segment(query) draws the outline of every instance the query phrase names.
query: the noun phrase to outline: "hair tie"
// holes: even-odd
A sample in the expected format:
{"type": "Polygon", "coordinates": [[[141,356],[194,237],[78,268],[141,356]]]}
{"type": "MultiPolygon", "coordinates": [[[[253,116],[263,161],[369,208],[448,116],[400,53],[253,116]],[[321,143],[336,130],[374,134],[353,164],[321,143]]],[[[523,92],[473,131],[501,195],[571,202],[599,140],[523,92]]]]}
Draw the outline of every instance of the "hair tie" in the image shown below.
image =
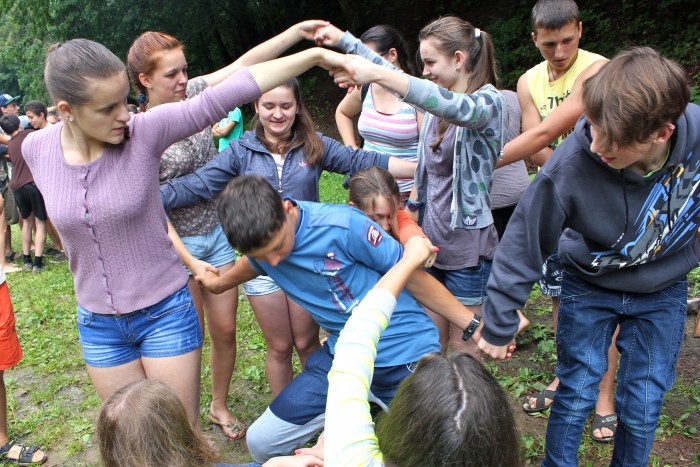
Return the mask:
{"type": "Polygon", "coordinates": [[[474,37],[475,39],[479,39],[481,36],[481,32],[479,28],[474,28],[474,37]]]}
{"type": "Polygon", "coordinates": [[[144,103],[146,102],[146,98],[145,94],[141,93],[140,93],[137,98],[138,102],[143,104],[144,103]]]}

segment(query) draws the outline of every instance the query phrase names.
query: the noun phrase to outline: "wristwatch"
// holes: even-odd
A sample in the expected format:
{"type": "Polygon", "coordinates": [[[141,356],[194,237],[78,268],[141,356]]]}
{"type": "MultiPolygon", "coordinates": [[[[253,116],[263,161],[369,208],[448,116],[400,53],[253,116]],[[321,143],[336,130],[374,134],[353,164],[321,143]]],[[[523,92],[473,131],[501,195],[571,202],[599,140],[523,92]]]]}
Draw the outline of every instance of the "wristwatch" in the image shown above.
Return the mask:
{"type": "Polygon", "coordinates": [[[480,324],[482,319],[481,316],[475,314],[468,327],[464,331],[462,338],[463,341],[468,341],[472,336],[480,324]]]}
{"type": "Polygon", "coordinates": [[[405,204],[408,209],[413,212],[419,210],[421,206],[422,208],[423,203],[409,199],[407,199],[405,204]]]}

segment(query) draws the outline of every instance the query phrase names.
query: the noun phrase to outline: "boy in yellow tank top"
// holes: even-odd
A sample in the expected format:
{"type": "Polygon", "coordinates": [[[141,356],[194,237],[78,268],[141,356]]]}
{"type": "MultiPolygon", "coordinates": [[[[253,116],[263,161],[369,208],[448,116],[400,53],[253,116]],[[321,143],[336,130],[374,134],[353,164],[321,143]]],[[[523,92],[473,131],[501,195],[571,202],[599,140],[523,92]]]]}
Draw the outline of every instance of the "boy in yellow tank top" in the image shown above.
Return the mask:
{"type": "MultiPolygon", "coordinates": [[[[533,8],[531,16],[533,42],[545,60],[527,71],[519,78],[517,91],[522,113],[522,135],[513,142],[520,140],[531,146],[539,139],[536,151],[530,157],[539,166],[544,164],[554,149],[573,129],[574,124],[583,113],[582,86],[584,81],[599,71],[608,62],[605,57],[578,48],[582,32],[582,26],[577,5],[573,0],[540,0],[533,8]],[[542,148],[544,140],[548,146],[542,148]]],[[[592,440],[600,442],[608,442],[613,440],[617,421],[614,414],[613,387],[618,355],[613,345],[609,354],[610,366],[600,385],[600,392],[591,429],[592,440]]],[[[543,277],[539,284],[543,294],[552,297],[554,326],[556,327],[558,314],[558,300],[563,270],[554,254],[543,266],[543,277]]],[[[547,410],[552,403],[559,381],[556,377],[547,387],[526,401],[523,406],[525,412],[534,413],[547,410]]]]}
{"type": "Polygon", "coordinates": [[[529,70],[520,77],[517,87],[518,97],[522,112],[522,131],[525,132],[537,126],[565,102],[568,104],[561,109],[567,112],[557,112],[555,116],[565,128],[547,147],[532,155],[533,162],[541,166],[552,152],[553,148],[561,142],[571,130],[575,122],[583,113],[582,92],[582,82],[596,73],[608,61],[603,56],[585,51],[578,47],[582,32],[582,25],[576,3],[572,0],[540,0],[533,8],[531,19],[533,31],[530,36],[545,60],[529,70]]]}

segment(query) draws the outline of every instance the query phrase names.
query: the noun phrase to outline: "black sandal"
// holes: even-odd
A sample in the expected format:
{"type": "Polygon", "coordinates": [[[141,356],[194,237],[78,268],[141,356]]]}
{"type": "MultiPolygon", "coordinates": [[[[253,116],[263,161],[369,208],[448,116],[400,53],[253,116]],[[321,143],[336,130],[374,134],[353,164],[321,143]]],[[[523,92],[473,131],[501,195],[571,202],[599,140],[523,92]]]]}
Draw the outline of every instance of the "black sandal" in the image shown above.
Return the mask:
{"type": "Polygon", "coordinates": [[[41,449],[37,445],[25,446],[16,442],[15,440],[8,440],[0,449],[0,462],[5,462],[15,464],[22,466],[39,465],[47,461],[48,457],[44,452],[43,458],[37,461],[33,461],[34,454],[41,449]],[[18,458],[12,458],[8,457],[10,451],[16,446],[20,447],[18,458]]]}
{"type": "Polygon", "coordinates": [[[593,421],[591,424],[591,431],[590,435],[593,441],[600,443],[609,443],[614,440],[617,424],[617,418],[615,414],[607,415],[606,416],[595,413],[593,421]],[[614,434],[611,436],[597,438],[599,437],[594,436],[595,429],[600,430],[602,436],[602,429],[606,428],[614,434]]]}
{"type": "Polygon", "coordinates": [[[534,406],[529,405],[529,398],[523,405],[523,409],[526,413],[530,414],[543,412],[548,410],[551,406],[553,402],[555,394],[555,390],[550,390],[545,388],[541,391],[535,395],[529,397],[535,397],[536,401],[534,406]],[[552,401],[550,404],[546,404],[546,399],[550,399],[552,401]]]}

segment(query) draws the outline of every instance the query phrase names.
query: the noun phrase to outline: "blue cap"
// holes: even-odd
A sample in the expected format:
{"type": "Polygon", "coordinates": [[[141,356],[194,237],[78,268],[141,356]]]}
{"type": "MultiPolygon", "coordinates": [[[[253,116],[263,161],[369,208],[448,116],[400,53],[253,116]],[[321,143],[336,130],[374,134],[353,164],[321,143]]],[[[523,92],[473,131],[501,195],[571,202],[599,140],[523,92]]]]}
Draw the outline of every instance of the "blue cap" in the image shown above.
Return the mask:
{"type": "Polygon", "coordinates": [[[20,96],[14,97],[10,96],[12,95],[7,94],[4,94],[0,95],[0,107],[5,107],[12,102],[18,99],[19,97],[20,96]]]}

